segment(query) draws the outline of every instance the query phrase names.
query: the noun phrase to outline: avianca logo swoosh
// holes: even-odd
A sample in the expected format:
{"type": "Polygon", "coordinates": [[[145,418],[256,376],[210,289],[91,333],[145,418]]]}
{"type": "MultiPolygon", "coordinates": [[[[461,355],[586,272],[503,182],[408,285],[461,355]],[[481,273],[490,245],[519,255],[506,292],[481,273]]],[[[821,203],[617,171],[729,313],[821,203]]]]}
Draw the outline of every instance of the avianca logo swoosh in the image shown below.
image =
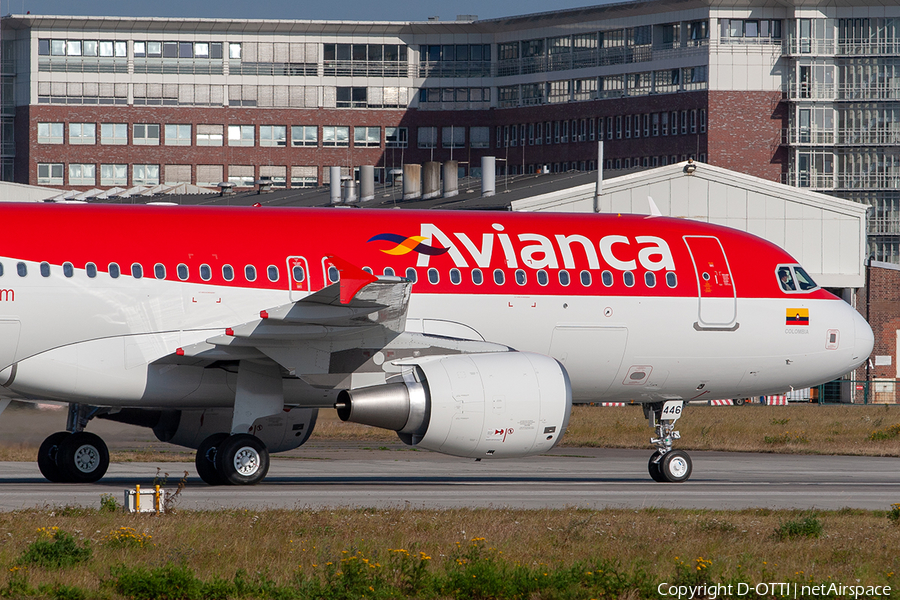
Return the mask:
{"type": "Polygon", "coordinates": [[[400,256],[413,252],[430,256],[436,256],[448,252],[449,248],[434,247],[423,242],[429,238],[422,236],[416,236],[406,237],[398,234],[388,233],[383,233],[372,237],[367,242],[382,240],[392,242],[397,244],[394,248],[381,250],[383,253],[400,256]]]}

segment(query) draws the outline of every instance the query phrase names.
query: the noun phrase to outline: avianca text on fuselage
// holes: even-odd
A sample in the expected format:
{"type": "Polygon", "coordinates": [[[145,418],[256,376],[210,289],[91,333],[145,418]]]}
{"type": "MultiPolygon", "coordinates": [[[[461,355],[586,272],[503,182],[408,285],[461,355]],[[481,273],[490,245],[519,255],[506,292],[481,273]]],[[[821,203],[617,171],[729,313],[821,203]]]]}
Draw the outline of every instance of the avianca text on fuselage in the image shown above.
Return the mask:
{"type": "Polygon", "coordinates": [[[418,252],[417,267],[428,267],[432,256],[447,254],[457,268],[468,268],[471,261],[476,267],[487,268],[491,266],[497,243],[507,268],[519,268],[520,265],[534,269],[576,268],[576,254],[585,260],[590,270],[600,269],[600,259],[611,269],[622,271],[636,270],[638,264],[648,271],[675,271],[675,263],[667,242],[660,237],[647,235],[629,236],[616,234],[603,236],[596,242],[581,234],[555,234],[551,237],[532,233],[520,233],[514,237],[506,233],[503,224],[492,223],[493,232],[482,233],[480,243],[463,232],[446,233],[433,223],[421,223],[419,235],[399,241],[403,236],[376,235],[368,241],[395,240],[396,246],[381,251],[390,254],[405,254],[411,251],[418,252]],[[423,240],[431,240],[426,251],[422,251],[423,240]]]}

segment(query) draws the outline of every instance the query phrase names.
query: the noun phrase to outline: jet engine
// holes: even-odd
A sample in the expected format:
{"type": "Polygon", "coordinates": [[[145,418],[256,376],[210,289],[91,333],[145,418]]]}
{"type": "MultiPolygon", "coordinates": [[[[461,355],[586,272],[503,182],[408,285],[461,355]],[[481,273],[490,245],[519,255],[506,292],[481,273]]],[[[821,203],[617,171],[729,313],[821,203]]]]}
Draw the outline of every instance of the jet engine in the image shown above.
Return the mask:
{"type": "Polygon", "coordinates": [[[566,371],[555,359],[539,354],[519,352],[435,356],[399,361],[408,368],[397,379],[381,385],[341,391],[335,405],[341,420],[394,430],[405,443],[450,455],[474,458],[517,458],[547,451],[558,443],[567,427],[572,401],[571,386],[566,371]]]}

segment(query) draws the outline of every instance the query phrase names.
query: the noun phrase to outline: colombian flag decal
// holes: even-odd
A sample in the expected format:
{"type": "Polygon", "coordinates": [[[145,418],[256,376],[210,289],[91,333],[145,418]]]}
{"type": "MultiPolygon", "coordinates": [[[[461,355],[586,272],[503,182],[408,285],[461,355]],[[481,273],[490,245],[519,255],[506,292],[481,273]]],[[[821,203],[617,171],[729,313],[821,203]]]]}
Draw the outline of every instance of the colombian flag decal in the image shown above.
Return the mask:
{"type": "Polygon", "coordinates": [[[791,326],[809,326],[809,310],[805,308],[786,308],[786,325],[791,326]]]}

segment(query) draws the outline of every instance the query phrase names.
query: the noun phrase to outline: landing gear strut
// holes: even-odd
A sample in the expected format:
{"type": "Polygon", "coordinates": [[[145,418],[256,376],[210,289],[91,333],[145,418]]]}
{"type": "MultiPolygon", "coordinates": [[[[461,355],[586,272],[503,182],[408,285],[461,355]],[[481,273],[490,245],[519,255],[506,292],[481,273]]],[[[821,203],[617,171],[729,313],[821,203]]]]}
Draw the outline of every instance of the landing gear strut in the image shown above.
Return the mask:
{"type": "Polygon", "coordinates": [[[253,485],[259,482],[266,476],[269,466],[269,453],[265,445],[258,437],[247,434],[230,435],[223,433],[217,433],[206,438],[198,449],[195,461],[198,473],[203,481],[210,485],[253,485]]]}
{"type": "Polygon", "coordinates": [[[97,409],[86,405],[70,404],[67,422],[67,430],[55,433],[45,439],[39,448],[37,462],[42,474],[51,482],[66,483],[94,483],[104,476],[109,466],[109,454],[107,446],[100,437],[84,431],[84,426],[97,414],[97,409]]]}
{"type": "Polygon", "coordinates": [[[649,460],[648,470],[652,479],[657,482],[665,482],[680,483],[688,480],[692,471],[692,463],[688,454],[684,451],[672,449],[672,442],[680,438],[680,433],[674,429],[675,423],[682,413],[683,401],[679,400],[672,400],[664,403],[644,404],[644,411],[650,425],[655,431],[655,437],[651,438],[651,443],[657,448],[649,460]]]}

